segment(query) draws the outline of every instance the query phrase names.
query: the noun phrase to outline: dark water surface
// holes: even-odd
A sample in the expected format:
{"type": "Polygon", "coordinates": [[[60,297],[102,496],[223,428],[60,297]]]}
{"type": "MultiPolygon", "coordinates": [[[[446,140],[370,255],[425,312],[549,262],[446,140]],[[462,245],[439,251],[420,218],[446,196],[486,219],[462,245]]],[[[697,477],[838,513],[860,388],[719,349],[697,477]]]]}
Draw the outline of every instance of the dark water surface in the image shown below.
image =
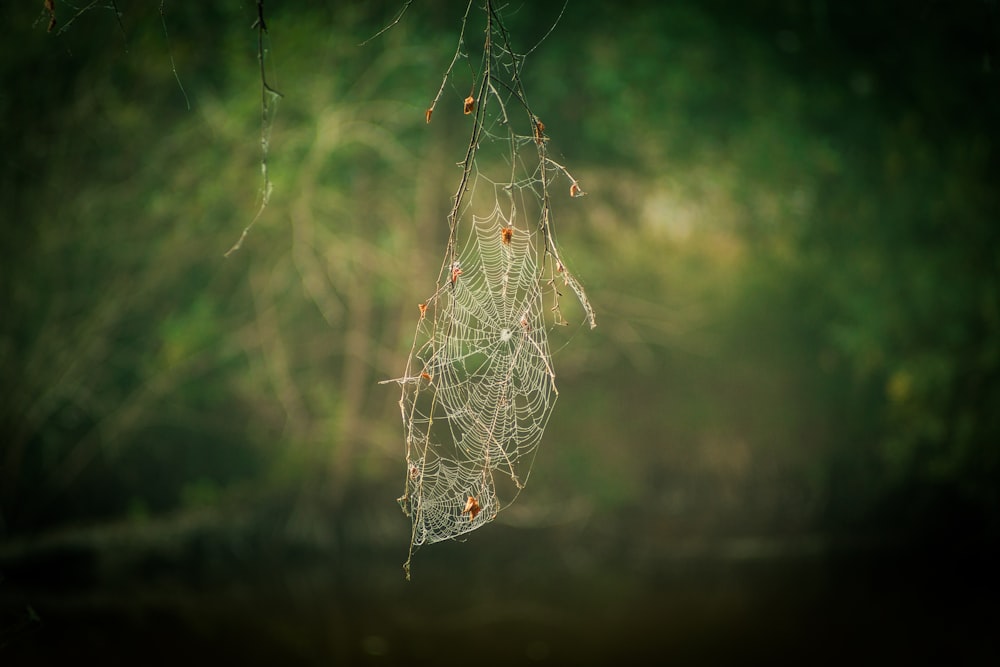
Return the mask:
{"type": "Polygon", "coordinates": [[[996,551],[979,545],[923,545],[822,536],[663,539],[637,521],[631,526],[585,521],[566,526],[525,529],[496,523],[463,542],[427,546],[414,557],[412,582],[403,579],[406,527],[387,517],[358,517],[321,531],[312,520],[251,521],[213,515],[143,525],[94,529],[0,547],[0,665],[96,664],[105,665],[237,664],[241,665],[464,664],[622,664],[634,659],[665,664],[723,664],[735,661],[792,664],[987,664],[997,657],[996,551]]]}

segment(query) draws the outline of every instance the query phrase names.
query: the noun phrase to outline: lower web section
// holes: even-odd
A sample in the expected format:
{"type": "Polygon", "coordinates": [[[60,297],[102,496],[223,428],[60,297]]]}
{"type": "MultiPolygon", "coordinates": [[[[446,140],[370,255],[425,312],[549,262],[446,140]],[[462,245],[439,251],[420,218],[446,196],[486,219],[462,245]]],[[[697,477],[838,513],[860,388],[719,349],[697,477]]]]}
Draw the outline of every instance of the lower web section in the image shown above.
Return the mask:
{"type": "Polygon", "coordinates": [[[422,462],[414,462],[411,467],[412,474],[407,486],[407,494],[399,499],[404,512],[411,518],[413,529],[412,542],[415,547],[454,538],[472,531],[493,520],[498,512],[498,500],[490,471],[455,464],[438,459],[433,465],[424,466],[422,462]]]}

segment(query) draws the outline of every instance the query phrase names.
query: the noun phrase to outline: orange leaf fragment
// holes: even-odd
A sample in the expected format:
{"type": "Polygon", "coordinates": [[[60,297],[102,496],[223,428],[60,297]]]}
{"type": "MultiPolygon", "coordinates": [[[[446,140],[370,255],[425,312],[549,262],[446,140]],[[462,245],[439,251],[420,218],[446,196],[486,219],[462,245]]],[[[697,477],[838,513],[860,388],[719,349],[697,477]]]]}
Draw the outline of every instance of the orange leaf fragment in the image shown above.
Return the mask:
{"type": "Polygon", "coordinates": [[[433,112],[433,108],[428,108],[425,112],[425,120],[428,125],[431,121],[431,119],[433,112]]]}
{"type": "Polygon", "coordinates": [[[535,118],[534,135],[537,144],[541,145],[545,139],[543,133],[545,129],[545,126],[537,117],[535,118]]]}
{"type": "Polygon", "coordinates": [[[475,109],[475,100],[471,95],[464,100],[464,114],[467,115],[471,114],[475,109]]]}
{"type": "Polygon", "coordinates": [[[47,28],[47,32],[51,32],[55,27],[57,23],[55,11],[54,0],[45,0],[43,4],[45,9],[49,14],[49,20],[47,28]]]}
{"type": "Polygon", "coordinates": [[[420,313],[420,318],[421,320],[425,318],[427,307],[427,303],[419,303],[418,306],[420,313]]]}
{"type": "Polygon", "coordinates": [[[582,190],[579,185],[575,180],[570,187],[570,197],[580,197],[588,194],[582,190]]]}
{"type": "Polygon", "coordinates": [[[469,520],[472,521],[481,512],[481,508],[476,498],[470,495],[462,512],[464,514],[469,514],[469,520]]]}

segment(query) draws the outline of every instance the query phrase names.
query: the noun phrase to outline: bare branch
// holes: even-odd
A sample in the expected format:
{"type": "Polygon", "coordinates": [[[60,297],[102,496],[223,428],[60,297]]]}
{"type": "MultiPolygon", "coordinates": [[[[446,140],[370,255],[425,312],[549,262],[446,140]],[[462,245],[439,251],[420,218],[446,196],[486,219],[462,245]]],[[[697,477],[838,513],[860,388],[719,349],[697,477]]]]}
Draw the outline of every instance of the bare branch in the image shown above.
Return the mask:
{"type": "Polygon", "coordinates": [[[373,40],[380,36],[399,23],[403,15],[412,3],[412,0],[406,0],[403,6],[398,13],[393,21],[388,24],[376,33],[359,44],[359,46],[364,46],[373,40]]]}
{"type": "Polygon", "coordinates": [[[429,123],[434,110],[443,92],[449,77],[456,62],[462,54],[462,49],[464,45],[464,38],[465,30],[469,14],[474,0],[470,0],[465,13],[462,19],[461,29],[455,54],[444,75],[439,89],[431,104],[427,109],[425,113],[426,122],[429,123]]]}
{"type": "MultiPolygon", "coordinates": [[[[191,105],[188,97],[179,77],[174,59],[171,51],[170,42],[165,17],[165,0],[162,0],[159,8],[159,12],[162,26],[167,45],[167,50],[173,74],[185,100],[187,110],[191,111],[191,105]]],[[[121,24],[119,16],[119,26],[121,24]]],[[[115,10],[117,16],[117,8],[115,10]]]]}
{"type": "Polygon", "coordinates": [[[250,28],[257,28],[258,34],[258,58],[260,70],[261,86],[261,165],[262,179],[260,207],[251,222],[245,227],[236,243],[223,255],[227,258],[242,247],[243,242],[254,225],[262,215],[268,204],[273,187],[269,177],[267,160],[269,149],[269,139],[273,118],[273,106],[279,98],[283,97],[281,93],[271,87],[266,78],[264,38],[267,32],[267,26],[264,16],[264,5],[263,0],[257,0],[257,18],[250,28]]]}

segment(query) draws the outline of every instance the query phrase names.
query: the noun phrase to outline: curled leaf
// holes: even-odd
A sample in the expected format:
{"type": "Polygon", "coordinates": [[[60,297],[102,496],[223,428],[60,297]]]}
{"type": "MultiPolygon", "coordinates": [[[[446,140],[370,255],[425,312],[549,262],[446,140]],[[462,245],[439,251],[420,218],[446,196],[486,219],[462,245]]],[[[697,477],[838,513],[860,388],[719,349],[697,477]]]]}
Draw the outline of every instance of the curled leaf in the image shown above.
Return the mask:
{"type": "Polygon", "coordinates": [[[428,125],[431,121],[431,119],[433,112],[433,108],[428,108],[425,112],[425,120],[428,125]]]}
{"type": "Polygon", "coordinates": [[[534,137],[537,144],[541,145],[545,139],[544,134],[545,126],[536,116],[534,127],[534,137]]]}
{"type": "Polygon", "coordinates": [[[471,95],[465,99],[464,104],[464,114],[467,115],[471,114],[475,109],[475,100],[471,95]]]}
{"type": "Polygon", "coordinates": [[[476,498],[470,495],[462,512],[464,514],[469,514],[469,520],[472,521],[481,512],[481,508],[476,498]]]}
{"type": "Polygon", "coordinates": [[[51,32],[55,27],[57,23],[54,2],[54,0],[44,0],[44,6],[45,10],[49,13],[49,19],[47,28],[47,32],[51,32]]]}

